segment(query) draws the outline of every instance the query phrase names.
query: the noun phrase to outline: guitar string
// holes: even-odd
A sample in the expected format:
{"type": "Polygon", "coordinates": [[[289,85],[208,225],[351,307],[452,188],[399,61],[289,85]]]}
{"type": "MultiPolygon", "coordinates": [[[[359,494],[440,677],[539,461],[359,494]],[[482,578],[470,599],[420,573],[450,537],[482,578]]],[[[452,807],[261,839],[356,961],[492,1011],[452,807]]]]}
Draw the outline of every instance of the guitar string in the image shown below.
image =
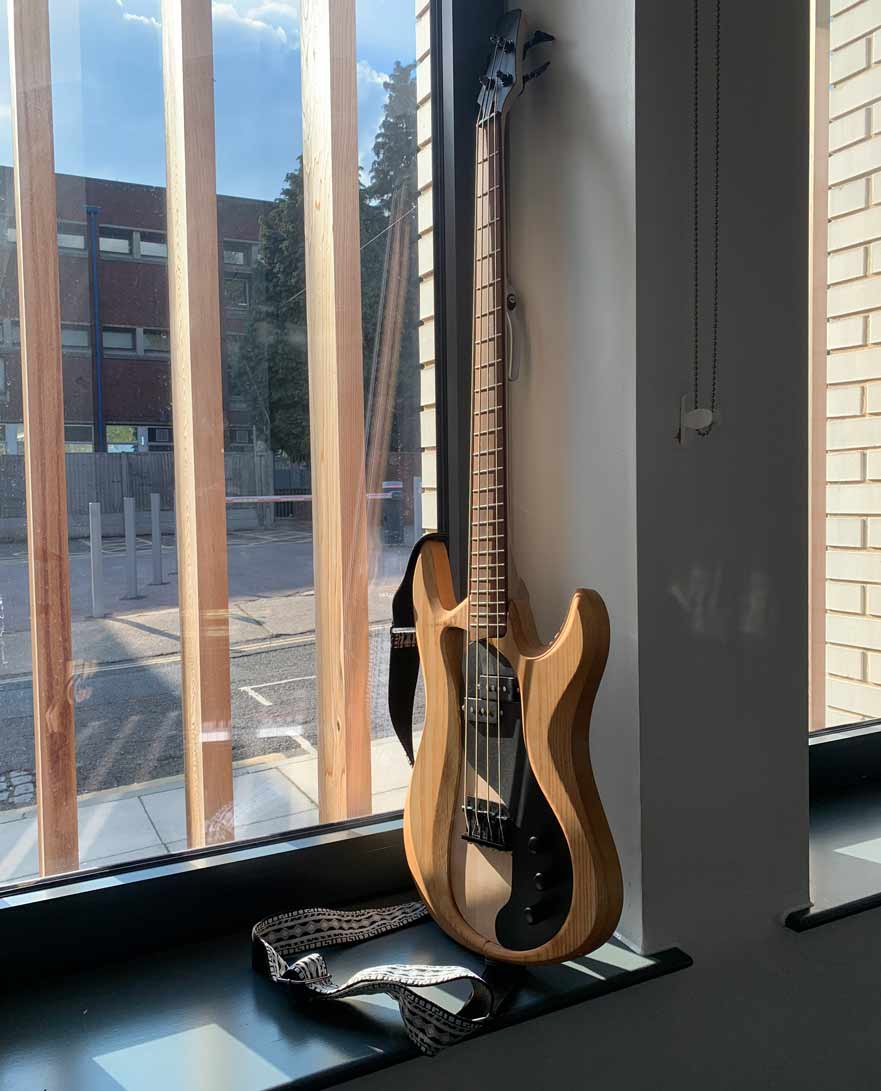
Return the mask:
{"type": "MultiPolygon", "coordinates": [[[[496,308],[496,316],[494,320],[496,368],[494,374],[499,375],[499,362],[504,356],[504,327],[499,325],[504,319],[499,307],[500,283],[504,273],[504,235],[502,174],[503,168],[501,118],[497,116],[494,125],[495,149],[495,215],[497,226],[492,233],[492,270],[496,308]]],[[[497,620],[496,631],[497,644],[495,654],[496,678],[496,742],[498,815],[497,820],[500,836],[502,833],[501,807],[502,797],[501,768],[501,715],[500,656],[498,644],[500,626],[497,620]]],[[[497,429],[495,441],[496,449],[494,460],[497,467],[505,464],[504,438],[505,411],[504,390],[497,391],[493,399],[494,408],[493,419],[497,429]]],[[[502,576],[506,574],[498,562],[493,569],[495,576],[497,610],[503,601],[502,588],[502,576]]],[[[494,532],[496,536],[496,551],[499,544],[499,518],[501,505],[498,490],[494,494],[494,532]]],[[[500,475],[504,481],[504,472],[500,475]]]]}
{"type": "MultiPolygon", "coordinates": [[[[469,540],[468,547],[468,560],[469,582],[466,616],[465,663],[465,678],[463,724],[463,813],[465,817],[466,833],[471,834],[471,822],[467,808],[468,788],[468,760],[470,732],[469,728],[470,712],[469,704],[470,696],[470,656],[472,593],[471,585],[473,556],[473,513],[469,512],[468,529],[469,540]]],[[[471,410],[471,430],[469,460],[469,484],[473,489],[474,475],[474,417],[477,381],[472,381],[471,410]]],[[[479,123],[475,145],[475,192],[478,192],[478,178],[480,154],[479,123]]],[[[485,106],[486,87],[479,96],[479,110],[481,116],[485,106]]],[[[478,307],[475,293],[473,332],[476,337],[478,307]]],[[[477,221],[477,207],[475,207],[474,246],[476,254],[478,232],[477,221]]],[[[477,783],[475,770],[474,784],[475,788],[475,808],[477,783]]]]}

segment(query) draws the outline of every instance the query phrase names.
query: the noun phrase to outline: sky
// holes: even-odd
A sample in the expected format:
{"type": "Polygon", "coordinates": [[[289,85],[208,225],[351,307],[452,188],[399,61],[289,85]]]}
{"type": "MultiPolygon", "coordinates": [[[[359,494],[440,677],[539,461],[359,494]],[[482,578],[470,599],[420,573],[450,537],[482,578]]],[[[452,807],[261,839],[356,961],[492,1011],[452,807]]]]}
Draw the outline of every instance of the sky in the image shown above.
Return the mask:
{"type": "MultiPolygon", "coordinates": [[[[161,0],[49,0],[52,55],[56,170],[60,172],[157,185],[165,183],[160,24],[161,0]]],[[[270,200],[279,195],[285,174],[294,167],[301,150],[299,20],[299,0],[212,0],[215,74],[215,118],[218,192],[270,200]]],[[[396,61],[411,63],[415,52],[414,0],[356,0],[359,161],[367,174],[372,157],[372,146],[386,97],[381,83],[396,61]]],[[[6,0],[0,0],[0,164],[12,163],[6,0]]]]}

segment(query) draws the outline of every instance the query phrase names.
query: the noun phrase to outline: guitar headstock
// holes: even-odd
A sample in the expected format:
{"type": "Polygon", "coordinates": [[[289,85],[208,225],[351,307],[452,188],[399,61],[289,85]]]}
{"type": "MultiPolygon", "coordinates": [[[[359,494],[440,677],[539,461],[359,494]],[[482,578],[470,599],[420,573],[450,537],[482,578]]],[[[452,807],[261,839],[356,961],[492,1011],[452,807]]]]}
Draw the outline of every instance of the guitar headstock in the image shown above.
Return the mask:
{"type": "Polygon", "coordinates": [[[503,15],[489,41],[492,48],[485,71],[480,77],[481,90],[478,98],[480,123],[497,116],[502,116],[510,107],[515,97],[522,93],[527,83],[541,75],[550,64],[548,60],[529,72],[525,71],[525,57],[534,47],[554,41],[554,36],[541,31],[528,32],[527,21],[521,9],[514,9],[503,15]]]}

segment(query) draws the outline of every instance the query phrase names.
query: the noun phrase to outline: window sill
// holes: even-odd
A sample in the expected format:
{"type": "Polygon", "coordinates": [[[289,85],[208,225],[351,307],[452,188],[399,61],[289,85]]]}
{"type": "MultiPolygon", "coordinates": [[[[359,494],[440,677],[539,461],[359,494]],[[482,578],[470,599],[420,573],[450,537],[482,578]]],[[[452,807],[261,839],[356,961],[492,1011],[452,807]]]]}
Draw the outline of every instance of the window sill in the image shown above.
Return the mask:
{"type": "MultiPolygon", "coordinates": [[[[395,1003],[383,995],[346,1002],[292,1002],[289,992],[274,985],[251,970],[249,928],[242,928],[214,940],[173,948],[149,959],[87,971],[60,982],[14,990],[0,1016],[0,1054],[4,1059],[5,1088],[53,1087],[61,1071],[82,1091],[120,1086],[130,1091],[161,1085],[165,1091],[206,1091],[219,1087],[217,1073],[224,1073],[223,1086],[231,1091],[257,1091],[264,1088],[324,1088],[420,1056],[404,1032],[395,1003]]],[[[529,970],[507,1005],[485,1033],[686,968],[692,960],[677,948],[644,958],[616,945],[607,945],[591,957],[529,970]]],[[[365,965],[394,962],[457,963],[479,970],[483,961],[453,944],[431,921],[353,947],[327,952],[332,971],[339,982],[365,965]]]]}
{"type": "Polygon", "coordinates": [[[849,729],[831,729],[818,733],[810,740],[810,871],[812,898],[811,908],[794,911],[785,920],[789,928],[800,932],[881,906],[881,780],[866,778],[865,771],[881,769],[881,731],[876,723],[849,729]]]}

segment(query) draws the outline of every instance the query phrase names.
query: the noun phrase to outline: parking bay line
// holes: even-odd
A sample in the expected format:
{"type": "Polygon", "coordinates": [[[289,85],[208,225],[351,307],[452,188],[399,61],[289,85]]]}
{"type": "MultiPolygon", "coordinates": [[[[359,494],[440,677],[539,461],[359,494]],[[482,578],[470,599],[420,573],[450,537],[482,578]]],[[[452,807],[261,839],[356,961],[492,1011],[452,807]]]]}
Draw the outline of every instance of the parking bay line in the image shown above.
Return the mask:
{"type": "Polygon", "coordinates": [[[315,675],[301,676],[278,680],[247,686],[239,687],[241,692],[246,693],[258,702],[266,707],[271,707],[273,702],[261,694],[255,691],[262,689],[294,682],[307,681],[315,681],[315,675]]]}

